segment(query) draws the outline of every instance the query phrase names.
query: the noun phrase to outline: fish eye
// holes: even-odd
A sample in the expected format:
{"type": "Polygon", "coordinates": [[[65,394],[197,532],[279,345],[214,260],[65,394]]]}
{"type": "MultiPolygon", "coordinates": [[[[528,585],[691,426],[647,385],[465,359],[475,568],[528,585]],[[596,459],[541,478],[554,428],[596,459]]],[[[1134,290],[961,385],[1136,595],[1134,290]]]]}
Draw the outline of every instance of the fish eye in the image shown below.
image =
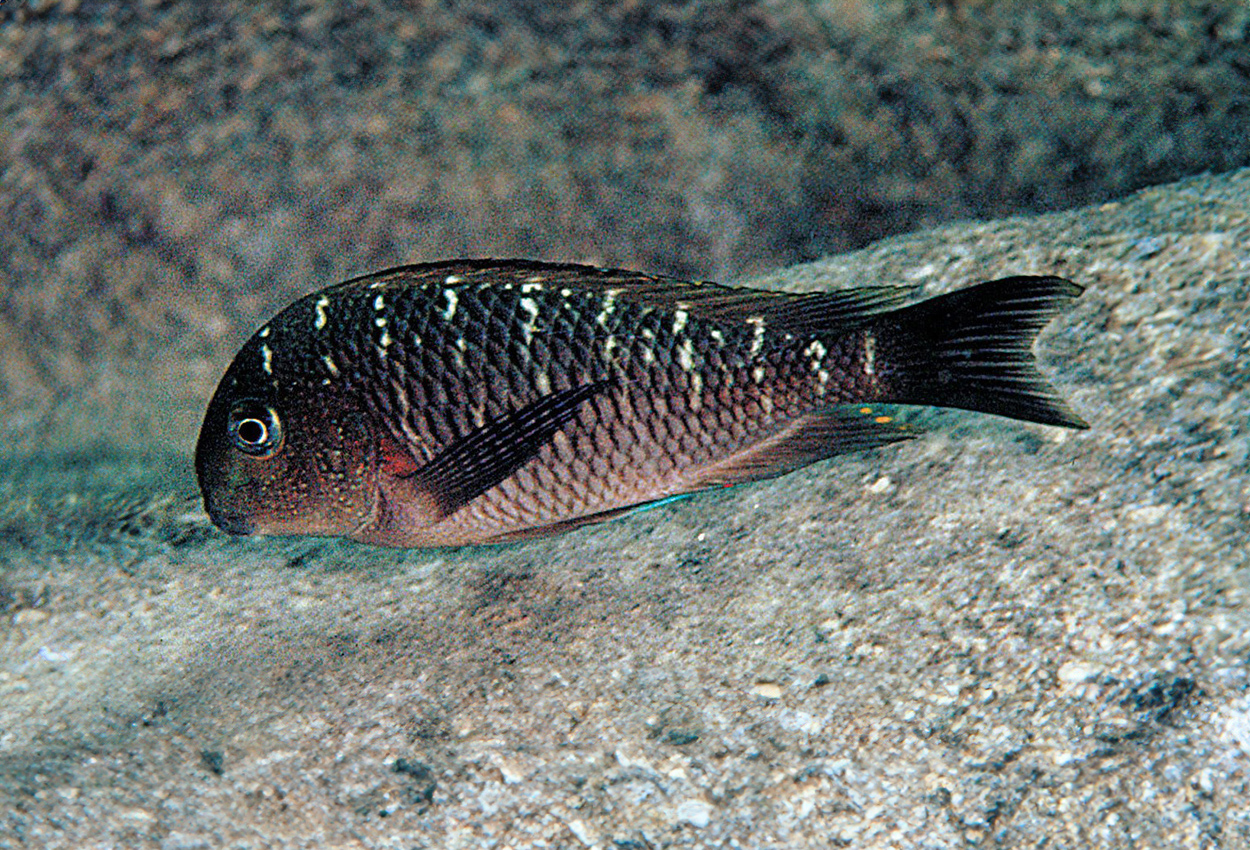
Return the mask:
{"type": "Polygon", "coordinates": [[[247,402],[236,406],[230,413],[229,422],[229,432],[234,446],[244,453],[256,457],[265,458],[273,456],[282,445],[282,431],[279,417],[272,407],[255,402],[247,402]]]}

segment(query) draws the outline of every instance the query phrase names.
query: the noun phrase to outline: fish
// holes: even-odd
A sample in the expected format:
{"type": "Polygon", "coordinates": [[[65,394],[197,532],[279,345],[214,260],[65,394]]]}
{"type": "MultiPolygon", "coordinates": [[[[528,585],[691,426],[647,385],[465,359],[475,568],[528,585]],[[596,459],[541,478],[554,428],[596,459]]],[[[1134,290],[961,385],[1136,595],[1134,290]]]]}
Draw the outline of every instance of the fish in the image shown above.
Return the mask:
{"type": "Polygon", "coordinates": [[[958,408],[1066,428],[1088,428],[1039,372],[1031,350],[1039,330],[1084,290],[1072,281],[1052,276],[1010,276],[918,301],[910,287],[876,286],[804,294],[676,279],[626,270],[523,260],[457,260],[403,266],[348,280],[297,300],[255,332],[229,365],[208,405],[195,452],[195,468],[208,515],[216,526],[232,534],[337,536],[394,548],[493,544],[565,532],[688,495],[783,475],[842,453],[874,449],[919,436],[881,404],[958,408]]]}

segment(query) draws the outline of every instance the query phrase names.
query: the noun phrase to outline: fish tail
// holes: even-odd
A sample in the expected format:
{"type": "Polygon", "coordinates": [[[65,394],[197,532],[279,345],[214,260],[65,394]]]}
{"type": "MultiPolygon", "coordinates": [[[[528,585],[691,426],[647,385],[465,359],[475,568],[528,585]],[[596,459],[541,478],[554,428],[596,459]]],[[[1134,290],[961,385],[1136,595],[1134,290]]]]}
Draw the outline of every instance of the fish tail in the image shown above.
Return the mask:
{"type": "Polygon", "coordinates": [[[882,401],[959,408],[1052,425],[1083,429],[1089,426],[1062,400],[1038,370],[1031,348],[1040,329],[1058,312],[1084,291],[1080,286],[1058,277],[1017,276],[990,281],[886,313],[873,323],[877,341],[876,360],[882,364],[882,401]]]}

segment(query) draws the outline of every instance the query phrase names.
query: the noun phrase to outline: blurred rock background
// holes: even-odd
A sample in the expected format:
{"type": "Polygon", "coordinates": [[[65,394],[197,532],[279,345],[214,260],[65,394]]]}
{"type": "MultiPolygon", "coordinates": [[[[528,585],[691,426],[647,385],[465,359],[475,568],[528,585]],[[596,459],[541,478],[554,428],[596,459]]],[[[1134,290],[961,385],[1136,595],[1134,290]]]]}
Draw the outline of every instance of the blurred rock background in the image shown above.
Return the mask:
{"type": "Polygon", "coordinates": [[[7,0],[0,7],[0,409],[0,438],[19,452],[93,439],[107,418],[112,443],[185,448],[193,438],[203,403],[235,349],[257,324],[295,296],[348,276],[403,262],[468,255],[523,256],[627,266],[691,276],[733,279],[865,244],[879,237],[951,220],[1076,207],[1201,170],[1225,170],[1250,162],[1250,6],[1226,2],[1033,2],[1029,0],[632,2],[188,2],[7,0]]]}

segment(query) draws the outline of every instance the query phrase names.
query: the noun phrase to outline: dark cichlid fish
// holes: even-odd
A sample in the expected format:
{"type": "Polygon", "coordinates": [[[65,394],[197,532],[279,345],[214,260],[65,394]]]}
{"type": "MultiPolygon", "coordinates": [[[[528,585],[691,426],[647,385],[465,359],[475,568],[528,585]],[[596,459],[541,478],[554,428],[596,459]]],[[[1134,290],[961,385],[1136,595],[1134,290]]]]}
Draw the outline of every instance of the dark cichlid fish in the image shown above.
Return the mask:
{"type": "Polygon", "coordinates": [[[890,403],[956,407],[1060,426],[1087,428],[1038,374],[1029,349],[1038,330],[1082,288],[1056,277],[1009,277],[902,307],[909,291],[888,287],[796,294],[679,281],[632,272],[521,261],[456,261],[401,267],[342,283],[296,301],[253,336],[232,363],[209,405],[195,454],[198,478],[212,522],[232,533],[341,535],[391,547],[491,543],[564,531],[674,496],[780,475],[839,453],[881,446],[915,435],[868,405],[890,403]]]}

